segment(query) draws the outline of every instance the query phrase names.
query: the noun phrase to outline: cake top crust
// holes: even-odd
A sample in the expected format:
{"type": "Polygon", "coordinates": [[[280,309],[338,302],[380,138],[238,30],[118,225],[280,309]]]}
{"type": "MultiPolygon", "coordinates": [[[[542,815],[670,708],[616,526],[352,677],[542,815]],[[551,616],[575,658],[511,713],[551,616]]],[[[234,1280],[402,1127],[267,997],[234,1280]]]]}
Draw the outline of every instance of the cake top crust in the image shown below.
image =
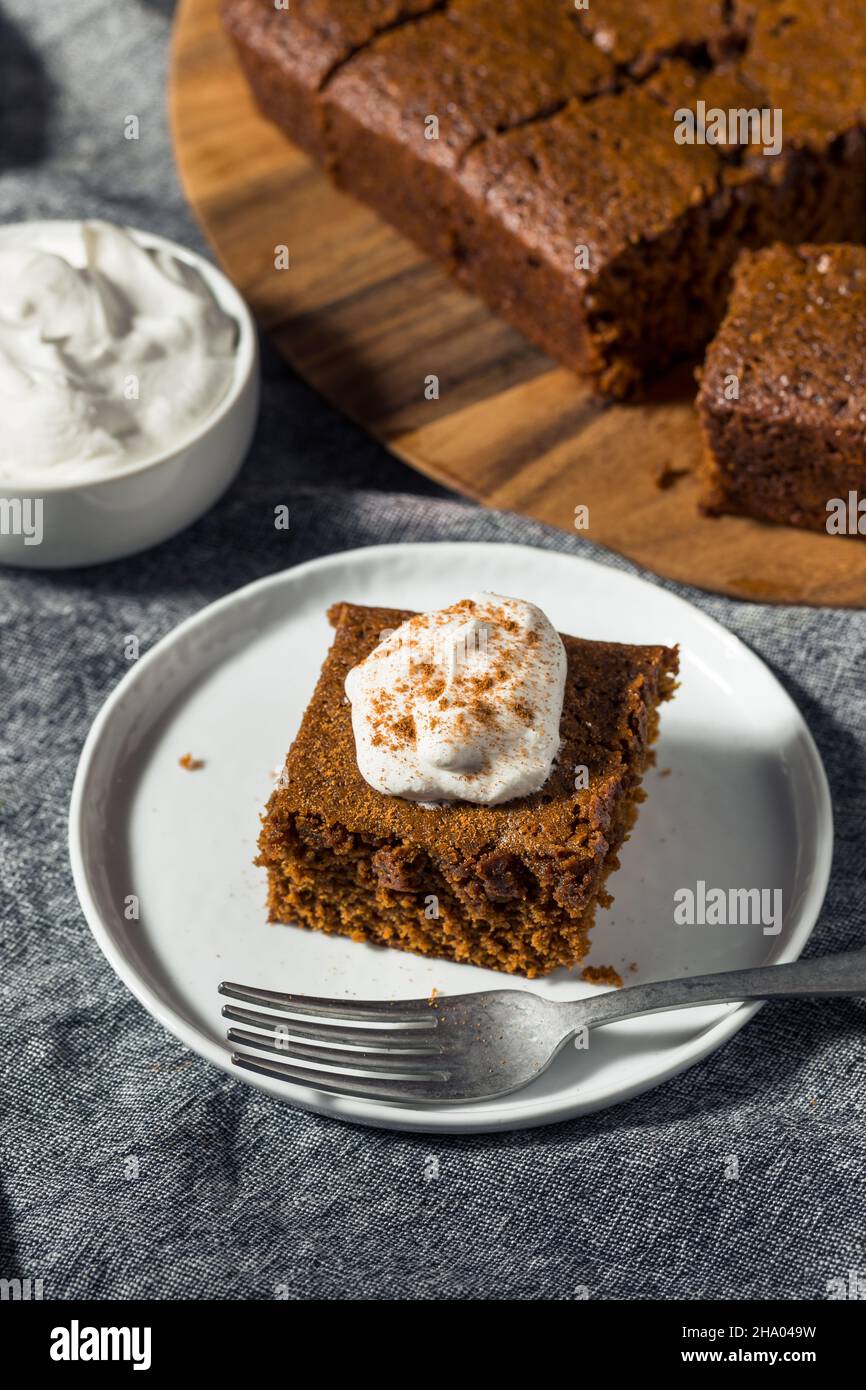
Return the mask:
{"type": "Polygon", "coordinates": [[[580,26],[603,52],[639,77],[660,57],[685,55],[720,58],[742,46],[746,18],[737,14],[735,7],[724,0],[641,0],[599,0],[577,14],[580,26]]]}
{"type": "Polygon", "coordinates": [[[671,111],[650,93],[639,89],[600,96],[585,105],[571,105],[547,121],[513,130],[470,151],[460,178],[463,185],[486,202],[540,256],[580,279],[592,280],[599,268],[622,252],[637,248],[668,232],[679,216],[706,203],[720,186],[722,159],[712,145],[676,145],[671,111]],[[575,238],[588,248],[588,265],[575,267],[575,238]]]}
{"type": "Polygon", "coordinates": [[[742,252],[735,266],[733,288],[726,317],[708,351],[702,375],[701,400],[725,411],[743,410],[750,417],[790,419],[826,432],[828,420],[838,434],[845,429],[866,430],[866,247],[845,244],[790,247],[779,243],[755,252],[742,252]],[[731,399],[727,384],[735,376],[739,395],[731,399]]]}
{"type": "Polygon", "coordinates": [[[511,0],[505,12],[498,0],[452,0],[446,12],[434,11],[415,22],[386,32],[338,71],[325,89],[327,106],[343,108],[366,127],[412,147],[421,159],[456,169],[473,146],[504,131],[554,112],[571,101],[613,88],[616,77],[615,65],[579,29],[564,6],[538,6],[535,0],[511,0]],[[435,116],[439,128],[432,139],[426,122],[435,116]]]}
{"type": "Polygon", "coordinates": [[[642,765],[648,738],[648,712],[659,698],[668,698],[677,666],[677,649],[593,642],[563,635],[568,665],[561,727],[562,751],[548,781],[539,793],[495,807],[458,802],[430,809],[371,789],[357,768],[350,706],[343,691],[347,672],[374,649],[381,636],[414,615],[411,611],[340,604],[328,611],[336,634],[269,808],[269,817],[308,815],[352,833],[405,841],[457,859],[467,859],[488,849],[573,853],[585,851],[594,859],[605,851],[605,834],[627,782],[634,758],[642,765]],[[586,768],[587,787],[576,787],[578,768],[586,768]]]}
{"type": "Polygon", "coordinates": [[[769,104],[783,111],[785,146],[800,145],[823,148],[828,141],[866,121],[866,23],[862,0],[774,0],[765,0],[749,5],[747,46],[741,61],[744,77],[766,92],[769,104]]]}

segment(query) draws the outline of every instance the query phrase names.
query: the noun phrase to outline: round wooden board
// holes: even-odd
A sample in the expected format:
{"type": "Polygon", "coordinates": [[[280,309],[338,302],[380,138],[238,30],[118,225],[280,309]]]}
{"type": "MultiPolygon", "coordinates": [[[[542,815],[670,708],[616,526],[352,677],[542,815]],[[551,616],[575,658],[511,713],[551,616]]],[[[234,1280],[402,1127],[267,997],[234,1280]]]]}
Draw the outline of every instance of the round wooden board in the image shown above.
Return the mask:
{"type": "Polygon", "coordinates": [[[529,345],[366,208],[336,191],[324,174],[258,113],[219,20],[219,0],[181,0],[175,23],[169,101],[182,185],[218,257],[279,349],[305,379],[408,463],[463,494],[571,530],[579,507],[588,507],[588,536],[666,577],[752,600],[866,607],[866,545],[864,541],[769,526],[738,518],[707,519],[698,513],[695,468],[701,452],[689,372],[662,384],[650,402],[625,406],[602,405],[579,381],[529,345]],[[289,247],[290,269],[275,269],[275,247],[289,247]],[[439,378],[439,399],[425,399],[425,382],[431,374],[439,378]]]}

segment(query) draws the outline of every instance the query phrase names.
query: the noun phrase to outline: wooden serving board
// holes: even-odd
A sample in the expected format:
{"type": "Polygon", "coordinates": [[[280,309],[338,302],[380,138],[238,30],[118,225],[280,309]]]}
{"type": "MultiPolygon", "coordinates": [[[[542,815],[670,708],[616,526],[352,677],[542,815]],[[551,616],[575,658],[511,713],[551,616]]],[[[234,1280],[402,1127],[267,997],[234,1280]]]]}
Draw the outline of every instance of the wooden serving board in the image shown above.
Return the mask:
{"type": "Polygon", "coordinates": [[[182,184],[218,257],[276,345],[303,377],[409,464],[469,497],[573,530],[577,507],[589,508],[587,536],[672,579],[740,597],[765,601],[866,607],[866,541],[762,525],[742,518],[704,518],[697,509],[700,442],[693,405],[694,384],[687,370],[661,384],[650,402],[608,406],[593,398],[578,379],[533,348],[366,208],[336,191],[324,174],[258,113],[219,20],[218,0],[181,0],[174,27],[169,103],[182,184]],[[275,269],[275,247],[288,247],[290,268],[275,269]],[[439,399],[426,399],[425,383],[434,374],[439,380],[439,399]]]}

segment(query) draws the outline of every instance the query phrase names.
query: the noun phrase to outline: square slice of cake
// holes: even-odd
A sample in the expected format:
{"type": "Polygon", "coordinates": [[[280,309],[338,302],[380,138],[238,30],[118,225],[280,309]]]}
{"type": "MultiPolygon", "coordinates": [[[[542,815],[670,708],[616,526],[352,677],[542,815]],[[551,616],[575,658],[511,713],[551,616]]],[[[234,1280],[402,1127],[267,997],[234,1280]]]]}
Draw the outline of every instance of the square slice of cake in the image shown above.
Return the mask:
{"type": "Polygon", "coordinates": [[[697,403],[705,447],[705,509],[712,513],[735,513],[822,531],[851,496],[866,497],[866,248],[849,244],[792,246],[778,245],[740,256],[726,318],[707,352],[697,403]]]}
{"type": "MultiPolygon", "coordinates": [[[[345,678],[414,615],[405,611],[337,603],[328,613],[336,632],[317,685],[263,819],[257,863],[267,868],[270,918],[364,941],[533,977],[577,962],[585,955],[596,906],[610,903],[605,884],[638,811],[641,777],[653,758],[652,746],[658,731],[658,706],[673,694],[678,663],[677,648],[626,645],[561,637],[559,675],[545,675],[539,701],[557,678],[564,687],[558,730],[553,724],[554,762],[540,789],[494,805],[462,800],[432,803],[377,791],[360,773],[345,678]]],[[[505,719],[506,698],[487,700],[488,678],[475,676],[477,717],[490,731],[489,747],[496,749],[497,720],[505,719]]],[[[395,719],[393,709],[382,709],[380,736],[385,748],[399,738],[410,752],[421,738],[419,720],[395,719]]],[[[511,695],[510,715],[525,720],[535,749],[540,736],[531,712],[511,695]]],[[[433,672],[424,698],[445,705],[433,672]]],[[[442,613],[472,610],[474,598],[442,613]]],[[[448,729],[460,728],[461,710],[448,729]]]]}

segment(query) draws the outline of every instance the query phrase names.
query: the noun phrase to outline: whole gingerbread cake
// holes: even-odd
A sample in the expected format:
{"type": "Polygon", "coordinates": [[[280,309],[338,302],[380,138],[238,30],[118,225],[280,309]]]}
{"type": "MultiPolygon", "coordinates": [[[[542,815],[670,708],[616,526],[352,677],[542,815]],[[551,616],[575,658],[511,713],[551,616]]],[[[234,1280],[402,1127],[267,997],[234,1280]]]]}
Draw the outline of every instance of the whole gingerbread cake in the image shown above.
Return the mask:
{"type": "Polygon", "coordinates": [[[732,264],[740,250],[769,243],[861,240],[866,232],[866,27],[860,0],[595,0],[583,10],[566,0],[300,0],[278,9],[271,0],[222,0],[225,21],[262,110],[328,169],[341,186],[369,203],[542,348],[612,396],[624,396],[648,375],[702,349],[722,317],[732,264]]]}

